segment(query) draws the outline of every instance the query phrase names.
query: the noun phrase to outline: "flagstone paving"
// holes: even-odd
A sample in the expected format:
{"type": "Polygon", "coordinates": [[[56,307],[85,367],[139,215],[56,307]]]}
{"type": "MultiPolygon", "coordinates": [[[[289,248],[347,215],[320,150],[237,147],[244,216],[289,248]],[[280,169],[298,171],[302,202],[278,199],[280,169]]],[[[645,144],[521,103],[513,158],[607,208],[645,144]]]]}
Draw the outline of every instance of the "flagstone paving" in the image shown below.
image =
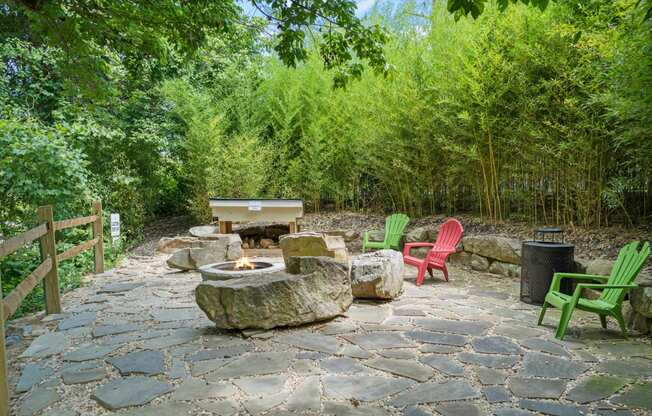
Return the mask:
{"type": "Polygon", "coordinates": [[[167,268],[164,256],[127,258],[121,267],[91,278],[88,285],[64,296],[64,314],[29,317],[10,323],[10,383],[13,414],[24,416],[127,415],[374,415],[500,415],[652,415],[652,346],[649,338],[622,339],[614,322],[609,321],[609,330],[603,330],[597,318],[577,311],[565,342],[553,339],[556,311],[550,311],[544,326],[536,326],[539,309],[518,301],[518,280],[494,277],[451,267],[451,283],[429,278],[422,287],[414,287],[414,270],[408,267],[403,295],[391,302],[355,302],[344,317],[298,328],[263,331],[228,332],[216,329],[194,304],[193,289],[201,280],[196,272],[179,273],[167,268]]]}

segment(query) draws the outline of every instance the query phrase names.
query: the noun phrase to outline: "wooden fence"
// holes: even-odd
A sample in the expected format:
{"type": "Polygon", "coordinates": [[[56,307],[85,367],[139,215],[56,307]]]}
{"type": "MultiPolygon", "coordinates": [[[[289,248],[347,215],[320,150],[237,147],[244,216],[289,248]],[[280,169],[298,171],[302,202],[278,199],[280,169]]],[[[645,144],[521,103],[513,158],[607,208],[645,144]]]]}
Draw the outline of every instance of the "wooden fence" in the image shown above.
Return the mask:
{"type": "Polygon", "coordinates": [[[0,416],[9,416],[9,409],[8,370],[5,347],[5,337],[4,328],[5,320],[11,317],[20,306],[22,302],[34,289],[40,282],[44,281],[45,307],[47,314],[60,313],[61,309],[58,268],[58,263],[74,257],[84,250],[94,248],[95,272],[101,274],[104,270],[104,258],[102,212],[102,203],[98,201],[92,204],[90,216],[76,218],[58,221],[53,221],[53,210],[51,206],[46,206],[38,208],[38,215],[39,225],[21,234],[0,243],[0,258],[10,255],[24,246],[38,239],[41,253],[41,264],[7,295],[2,299],[2,290],[0,284],[0,416]],[[82,243],[61,253],[57,253],[55,231],[81,226],[92,223],[92,239],[82,243]]]}

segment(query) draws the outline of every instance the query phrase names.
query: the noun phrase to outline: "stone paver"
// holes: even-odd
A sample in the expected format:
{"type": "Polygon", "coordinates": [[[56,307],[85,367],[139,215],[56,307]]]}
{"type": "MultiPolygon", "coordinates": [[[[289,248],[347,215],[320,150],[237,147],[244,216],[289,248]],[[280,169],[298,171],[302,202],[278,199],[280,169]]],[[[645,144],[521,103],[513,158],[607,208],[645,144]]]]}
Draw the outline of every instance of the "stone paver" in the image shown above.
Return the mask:
{"type": "Polygon", "coordinates": [[[472,386],[466,381],[449,381],[441,383],[433,382],[423,383],[410,390],[400,394],[391,403],[399,408],[407,405],[445,401],[452,401],[476,398],[480,396],[479,391],[472,386]]]}
{"type": "Polygon", "coordinates": [[[488,354],[462,352],[457,354],[457,358],[463,363],[477,365],[492,368],[505,369],[513,367],[515,364],[519,362],[519,356],[511,356],[488,354]]]}
{"type": "Polygon", "coordinates": [[[463,346],[467,344],[468,338],[464,336],[455,334],[445,334],[428,331],[409,331],[405,333],[406,337],[422,343],[439,344],[453,346],[463,346]]]}
{"type": "MultiPolygon", "coordinates": [[[[193,303],[193,290],[202,279],[197,272],[169,273],[164,256],[127,258],[122,267],[93,277],[85,287],[64,296],[64,313],[47,317],[42,321],[29,321],[9,350],[12,414],[31,416],[101,416],[114,409],[122,416],[198,414],[231,415],[235,414],[292,416],[311,414],[364,416],[493,415],[502,416],[588,414],[616,416],[640,415],[652,412],[652,347],[648,341],[621,339],[617,331],[603,331],[597,318],[579,311],[574,315],[571,333],[564,342],[554,339],[554,327],[535,325],[539,308],[518,302],[518,279],[492,278],[451,267],[452,280],[447,283],[428,280],[418,288],[414,286],[414,270],[408,268],[403,294],[391,302],[356,301],[344,316],[311,325],[262,331],[227,332],[218,330],[193,303]]],[[[553,322],[559,311],[551,311],[547,323],[553,322]]]]}
{"type": "Polygon", "coordinates": [[[519,354],[521,351],[520,347],[515,342],[508,338],[503,336],[487,336],[485,337],[477,338],[473,339],[471,343],[474,350],[479,353],[498,354],[510,355],[515,354],[519,354]]]}
{"type": "Polygon", "coordinates": [[[400,376],[423,382],[432,377],[434,373],[432,369],[411,360],[386,358],[376,358],[378,359],[366,360],[364,363],[366,366],[400,376]]]}
{"type": "Polygon", "coordinates": [[[521,408],[548,415],[557,416],[580,416],[587,415],[589,411],[588,407],[575,405],[563,404],[556,402],[531,400],[527,399],[523,399],[518,403],[521,408]]]}
{"type": "Polygon", "coordinates": [[[21,376],[15,389],[16,393],[22,393],[30,390],[33,386],[38,384],[55,373],[53,368],[33,363],[28,363],[22,370],[21,376]]]}
{"type": "Polygon", "coordinates": [[[374,350],[394,348],[406,348],[416,346],[413,342],[408,340],[398,333],[388,332],[374,332],[376,333],[371,333],[355,335],[342,335],[343,338],[367,350],[374,350]]]}
{"type": "Polygon", "coordinates": [[[296,388],[287,401],[287,410],[300,412],[313,411],[321,411],[321,393],[319,377],[314,376],[306,379],[300,384],[296,388]]]}
{"type": "Polygon", "coordinates": [[[64,367],[61,372],[62,379],[65,384],[82,384],[101,380],[106,377],[107,373],[103,364],[96,362],[85,362],[81,363],[68,364],[64,367]]]}
{"type": "Polygon", "coordinates": [[[352,399],[366,402],[379,400],[395,394],[408,388],[415,384],[414,381],[401,378],[388,378],[376,376],[327,376],[322,378],[322,383],[326,397],[345,400],[352,399]]]}
{"type": "Polygon", "coordinates": [[[635,385],[629,390],[620,395],[616,396],[612,401],[623,405],[652,411],[652,382],[647,382],[645,383],[635,385]]]}
{"type": "Polygon", "coordinates": [[[429,330],[448,333],[466,335],[473,335],[477,336],[485,334],[492,325],[487,322],[461,321],[424,318],[419,318],[415,320],[417,325],[429,330]]]}
{"type": "Polygon", "coordinates": [[[572,401],[582,403],[587,403],[605,399],[615,394],[627,384],[629,380],[618,377],[595,375],[583,380],[576,386],[567,393],[567,398],[572,401]]]}
{"type": "Polygon", "coordinates": [[[540,379],[532,379],[516,377],[512,377],[509,381],[509,388],[515,396],[526,398],[542,398],[555,399],[559,398],[564,391],[567,383],[558,380],[540,379]]]}
{"type": "Polygon", "coordinates": [[[43,358],[63,352],[68,348],[70,341],[69,337],[61,333],[46,333],[35,339],[31,344],[20,356],[22,358],[43,358]]]}
{"type": "Polygon", "coordinates": [[[470,403],[462,403],[452,403],[442,404],[435,406],[435,410],[442,416],[480,416],[484,413],[475,405],[470,403]]]}
{"type": "Polygon", "coordinates": [[[290,366],[292,354],[281,352],[270,352],[268,353],[251,353],[236,359],[230,362],[211,373],[211,377],[215,379],[261,375],[277,373],[287,370],[290,366]]]}
{"type": "Polygon", "coordinates": [[[582,362],[569,360],[535,352],[526,353],[523,363],[523,368],[521,371],[521,375],[528,377],[560,378],[567,379],[575,379],[582,373],[587,370],[588,366],[582,362]]]}
{"type": "Polygon", "coordinates": [[[256,377],[251,377],[238,379],[234,380],[234,384],[244,391],[247,396],[257,396],[270,395],[278,392],[284,390],[288,380],[288,376],[260,376],[256,377]]]}
{"type": "Polygon", "coordinates": [[[171,391],[172,387],[168,384],[151,378],[140,376],[134,376],[122,379],[116,379],[104,384],[95,390],[91,397],[104,407],[110,410],[116,410],[127,407],[147,404],[155,398],[171,391]]]}
{"type": "Polygon", "coordinates": [[[433,355],[435,354],[421,357],[420,361],[425,364],[426,364],[447,375],[452,376],[464,376],[464,368],[459,362],[452,358],[448,356],[440,355],[433,355]]]}
{"type": "Polygon", "coordinates": [[[200,400],[204,399],[208,400],[221,397],[230,397],[235,393],[235,389],[231,383],[213,383],[207,382],[201,379],[188,378],[175,390],[170,399],[174,401],[183,401],[200,400]]]}
{"type": "Polygon", "coordinates": [[[32,416],[37,414],[42,410],[59,401],[61,397],[56,389],[39,387],[30,393],[29,397],[20,405],[18,416],[32,416]]]}
{"type": "Polygon", "coordinates": [[[116,367],[122,375],[138,374],[153,375],[164,373],[165,368],[165,358],[163,353],[159,351],[135,351],[119,357],[108,358],[106,361],[116,367]]]}
{"type": "Polygon", "coordinates": [[[116,350],[120,346],[108,346],[94,345],[85,345],[75,350],[65,354],[63,357],[64,361],[80,362],[102,358],[116,350]]]}

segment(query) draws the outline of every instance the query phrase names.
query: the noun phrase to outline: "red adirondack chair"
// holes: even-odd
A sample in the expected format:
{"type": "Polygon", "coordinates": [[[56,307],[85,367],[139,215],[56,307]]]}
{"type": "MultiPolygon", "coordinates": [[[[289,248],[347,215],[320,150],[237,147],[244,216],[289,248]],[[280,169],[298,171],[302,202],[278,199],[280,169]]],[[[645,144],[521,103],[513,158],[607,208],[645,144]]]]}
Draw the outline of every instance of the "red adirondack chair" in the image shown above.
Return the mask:
{"type": "Polygon", "coordinates": [[[435,243],[405,243],[403,252],[404,263],[418,267],[418,271],[416,285],[420,286],[424,279],[426,269],[433,278],[432,268],[442,270],[446,281],[448,281],[448,271],[445,263],[448,256],[456,251],[456,247],[461,239],[463,232],[462,224],[456,219],[449,219],[440,227],[437,239],[435,243]],[[410,250],[416,247],[432,247],[423,259],[418,258],[410,255],[410,250]]]}

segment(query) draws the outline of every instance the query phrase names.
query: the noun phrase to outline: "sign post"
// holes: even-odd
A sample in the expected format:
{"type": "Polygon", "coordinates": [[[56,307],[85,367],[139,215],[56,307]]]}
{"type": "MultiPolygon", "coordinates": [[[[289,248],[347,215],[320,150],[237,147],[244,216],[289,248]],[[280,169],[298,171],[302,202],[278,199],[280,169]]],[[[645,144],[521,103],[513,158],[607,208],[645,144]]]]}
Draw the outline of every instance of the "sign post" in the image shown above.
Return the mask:
{"type": "Polygon", "coordinates": [[[110,225],[112,241],[114,243],[120,239],[120,215],[117,213],[111,213],[110,216],[110,225]]]}

